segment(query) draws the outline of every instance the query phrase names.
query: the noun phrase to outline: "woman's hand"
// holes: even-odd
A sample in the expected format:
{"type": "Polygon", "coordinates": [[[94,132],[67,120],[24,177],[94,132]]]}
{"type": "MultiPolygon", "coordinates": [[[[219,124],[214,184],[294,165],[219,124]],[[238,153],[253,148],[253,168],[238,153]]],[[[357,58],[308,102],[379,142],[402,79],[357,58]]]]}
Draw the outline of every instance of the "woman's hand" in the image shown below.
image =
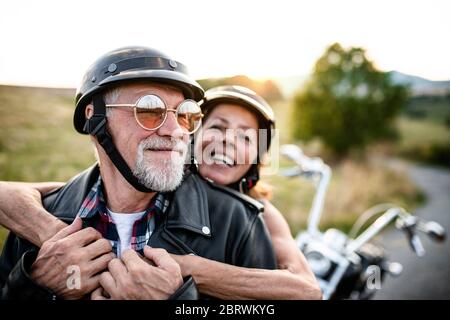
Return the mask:
{"type": "Polygon", "coordinates": [[[49,213],[43,208],[41,195],[56,187],[61,186],[61,183],[34,183],[12,182],[0,182],[0,224],[21,237],[40,247],[42,243],[54,236],[57,232],[67,225],[49,213]]]}

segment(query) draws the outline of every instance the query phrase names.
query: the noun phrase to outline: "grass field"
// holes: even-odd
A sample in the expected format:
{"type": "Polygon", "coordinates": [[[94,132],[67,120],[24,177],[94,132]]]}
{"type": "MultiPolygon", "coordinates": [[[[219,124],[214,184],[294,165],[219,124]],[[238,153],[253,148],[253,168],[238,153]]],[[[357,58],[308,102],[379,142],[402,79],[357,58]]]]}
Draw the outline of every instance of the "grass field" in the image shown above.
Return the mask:
{"type": "Polygon", "coordinates": [[[73,98],[73,90],[63,90],[28,88],[0,86],[0,180],[16,180],[31,181],[54,180],[65,181],[94,160],[90,140],[78,134],[72,128],[73,98]]]}
{"type": "MultiPolygon", "coordinates": [[[[65,181],[86,167],[94,161],[93,149],[88,138],[76,133],[72,128],[73,98],[74,90],[64,90],[0,86],[0,180],[33,181],[46,181],[50,180],[65,181]]],[[[6,231],[0,228],[0,248],[6,231]]]]}
{"type": "Polygon", "coordinates": [[[400,130],[400,140],[396,150],[400,156],[411,159],[415,161],[446,167],[450,167],[450,94],[440,96],[423,96],[413,97],[404,112],[407,117],[402,117],[398,123],[400,130]]]}
{"type": "Polygon", "coordinates": [[[450,167],[450,127],[443,123],[429,118],[425,120],[420,120],[408,118],[401,118],[398,122],[400,137],[395,149],[395,153],[400,156],[419,162],[426,163],[446,167],[450,167]]]}
{"type": "Polygon", "coordinates": [[[449,126],[450,124],[450,96],[448,93],[447,95],[437,96],[417,96],[412,98],[405,109],[403,114],[406,114],[413,118],[430,121],[437,123],[442,124],[449,126]]]}
{"type": "MultiPolygon", "coordinates": [[[[39,181],[57,180],[64,181],[94,162],[93,148],[87,136],[83,136],[75,132],[72,126],[73,100],[74,90],[67,90],[0,86],[0,180],[39,181]]],[[[348,230],[349,226],[364,209],[379,202],[395,202],[411,209],[421,201],[421,194],[410,182],[406,176],[397,172],[393,172],[374,163],[352,159],[347,159],[333,165],[333,177],[327,199],[322,226],[334,226],[348,230]]],[[[308,182],[297,179],[287,179],[277,175],[263,177],[273,187],[273,202],[286,216],[293,232],[304,227],[314,191],[313,187],[308,182]]],[[[287,101],[274,104],[281,143],[291,143],[289,128],[291,121],[291,105],[287,101]]],[[[433,131],[434,138],[443,136],[443,131],[433,126],[423,128],[424,133],[417,133],[416,123],[400,121],[400,128],[405,136],[406,144],[423,139],[433,131]]],[[[307,155],[316,155],[320,150],[316,143],[302,145],[307,155]]],[[[0,229],[0,248],[6,231],[0,229]]],[[[283,165],[289,164],[283,160],[283,165]]],[[[441,139],[446,140],[448,136],[441,139]]]]}
{"type": "Polygon", "coordinates": [[[411,148],[417,145],[434,144],[444,144],[450,142],[450,129],[443,124],[430,120],[419,120],[401,117],[398,121],[398,126],[400,134],[399,146],[402,148],[411,148]]]}

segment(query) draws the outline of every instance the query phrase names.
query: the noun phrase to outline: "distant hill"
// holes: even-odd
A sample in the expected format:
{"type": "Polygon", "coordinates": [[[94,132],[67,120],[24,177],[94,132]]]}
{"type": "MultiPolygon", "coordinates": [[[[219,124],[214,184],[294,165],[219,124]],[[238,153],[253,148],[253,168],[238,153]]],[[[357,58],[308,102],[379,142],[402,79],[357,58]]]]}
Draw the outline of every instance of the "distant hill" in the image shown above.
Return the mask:
{"type": "Polygon", "coordinates": [[[389,73],[394,83],[405,84],[410,85],[411,90],[413,95],[443,95],[450,94],[450,81],[434,81],[423,78],[422,77],[405,74],[397,71],[391,71],[389,73]]]}
{"type": "MultiPolygon", "coordinates": [[[[401,84],[406,84],[410,85],[413,96],[427,95],[432,96],[438,95],[439,96],[450,94],[450,81],[433,81],[418,76],[410,75],[396,71],[391,71],[389,73],[394,83],[401,84]]],[[[274,82],[278,85],[284,96],[288,98],[292,96],[305,82],[308,78],[308,75],[297,75],[299,76],[294,76],[274,78],[274,82]]]]}

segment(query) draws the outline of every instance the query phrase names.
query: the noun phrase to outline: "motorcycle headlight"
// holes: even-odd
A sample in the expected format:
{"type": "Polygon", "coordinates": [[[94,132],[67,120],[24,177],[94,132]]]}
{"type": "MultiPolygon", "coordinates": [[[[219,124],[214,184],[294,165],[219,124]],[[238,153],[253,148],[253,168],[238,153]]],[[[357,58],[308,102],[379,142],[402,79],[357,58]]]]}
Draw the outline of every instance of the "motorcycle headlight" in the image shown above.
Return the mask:
{"type": "Polygon", "coordinates": [[[306,253],[305,256],[313,273],[318,277],[323,278],[326,276],[330,269],[332,265],[331,261],[321,253],[316,251],[313,251],[306,253]]]}

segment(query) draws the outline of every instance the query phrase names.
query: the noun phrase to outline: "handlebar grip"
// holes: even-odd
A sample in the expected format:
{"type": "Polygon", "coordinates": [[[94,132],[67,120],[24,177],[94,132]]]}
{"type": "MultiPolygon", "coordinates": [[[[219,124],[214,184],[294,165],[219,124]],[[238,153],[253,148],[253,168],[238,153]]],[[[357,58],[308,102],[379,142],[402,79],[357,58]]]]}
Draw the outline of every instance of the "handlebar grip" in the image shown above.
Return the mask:
{"type": "Polygon", "coordinates": [[[439,242],[443,242],[446,238],[446,229],[436,222],[432,221],[429,221],[424,224],[423,228],[420,228],[434,241],[439,242]]]}

